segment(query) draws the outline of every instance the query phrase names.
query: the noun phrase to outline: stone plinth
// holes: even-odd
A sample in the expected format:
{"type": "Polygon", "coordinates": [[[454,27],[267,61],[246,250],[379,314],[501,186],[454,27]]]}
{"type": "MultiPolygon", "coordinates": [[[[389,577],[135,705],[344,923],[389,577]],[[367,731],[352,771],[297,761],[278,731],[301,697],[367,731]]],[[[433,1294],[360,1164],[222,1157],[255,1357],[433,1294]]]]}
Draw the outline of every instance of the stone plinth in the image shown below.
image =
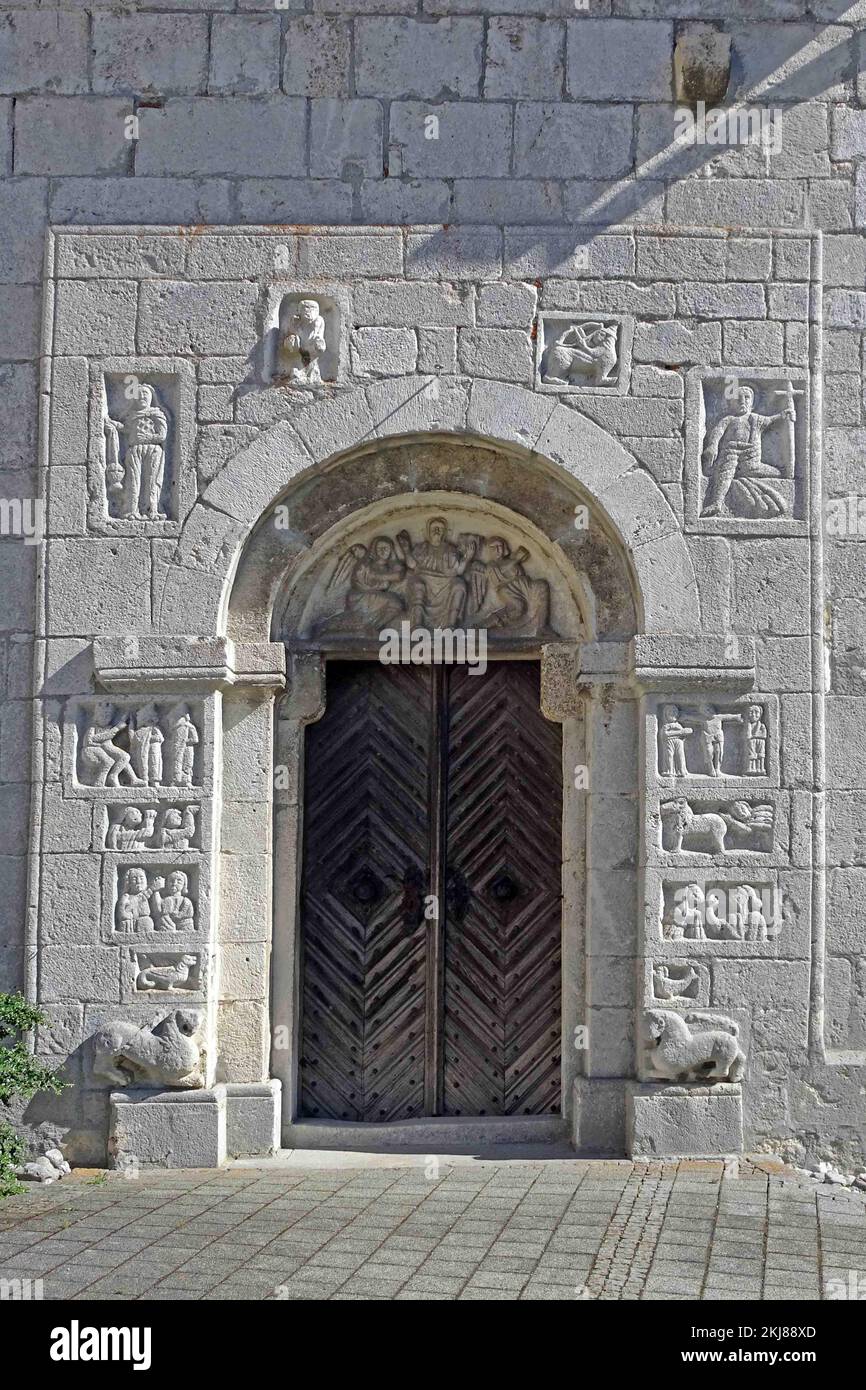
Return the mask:
{"type": "Polygon", "coordinates": [[[738,1084],[721,1084],[711,1087],[695,1087],[631,1084],[626,1091],[626,1137],[627,1151],[631,1157],[696,1156],[716,1156],[743,1151],[742,1091],[738,1084]]]}

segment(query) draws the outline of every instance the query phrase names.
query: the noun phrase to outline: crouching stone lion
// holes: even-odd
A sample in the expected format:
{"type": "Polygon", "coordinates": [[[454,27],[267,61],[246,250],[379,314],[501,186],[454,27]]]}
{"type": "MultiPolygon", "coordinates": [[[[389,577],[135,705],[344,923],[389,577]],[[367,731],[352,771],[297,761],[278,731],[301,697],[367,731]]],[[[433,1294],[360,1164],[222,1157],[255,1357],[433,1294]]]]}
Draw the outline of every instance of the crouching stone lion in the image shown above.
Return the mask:
{"type": "Polygon", "coordinates": [[[729,1018],[699,1013],[691,1013],[683,1017],[670,1009],[648,1010],[647,1019],[651,1041],[648,1053],[649,1063],[657,1075],[673,1082],[736,1082],[741,1079],[745,1064],[745,1055],[738,1042],[738,1024],[729,1018]],[[712,1026],[693,1031],[689,1024],[693,1022],[712,1026]]]}
{"type": "Polygon", "coordinates": [[[144,1085],[195,1088],[203,1085],[201,1050],[197,1038],[203,1016],[195,1010],[177,1010],[144,1026],[127,1021],[119,1021],[109,1024],[93,1037],[93,1071],[95,1077],[121,1087],[144,1085]]]}

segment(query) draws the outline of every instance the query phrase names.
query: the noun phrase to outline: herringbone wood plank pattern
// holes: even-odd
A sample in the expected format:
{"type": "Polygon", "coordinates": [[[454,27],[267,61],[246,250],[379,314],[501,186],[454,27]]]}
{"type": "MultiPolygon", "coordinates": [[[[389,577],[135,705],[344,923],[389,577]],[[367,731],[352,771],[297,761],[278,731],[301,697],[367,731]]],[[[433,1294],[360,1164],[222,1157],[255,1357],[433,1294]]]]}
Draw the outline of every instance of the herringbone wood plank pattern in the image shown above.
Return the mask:
{"type": "Polygon", "coordinates": [[[561,734],[559,726],[543,719],[539,709],[539,672],[536,663],[493,663],[482,678],[456,667],[450,677],[447,835],[449,868],[462,875],[469,889],[462,921],[447,920],[445,936],[445,1022],[444,1109],[447,1114],[500,1115],[557,1112],[561,1102],[561,734]]]}
{"type": "Polygon", "coordinates": [[[426,884],[428,844],[428,746],[430,735],[430,670],[336,662],[329,670],[327,710],[322,720],[308,729],[304,861],[304,985],[301,1075],[302,1112],[308,1116],[373,1121],[407,1118],[423,1113],[424,1081],[426,934],[420,911],[406,924],[406,883],[426,884]]]}

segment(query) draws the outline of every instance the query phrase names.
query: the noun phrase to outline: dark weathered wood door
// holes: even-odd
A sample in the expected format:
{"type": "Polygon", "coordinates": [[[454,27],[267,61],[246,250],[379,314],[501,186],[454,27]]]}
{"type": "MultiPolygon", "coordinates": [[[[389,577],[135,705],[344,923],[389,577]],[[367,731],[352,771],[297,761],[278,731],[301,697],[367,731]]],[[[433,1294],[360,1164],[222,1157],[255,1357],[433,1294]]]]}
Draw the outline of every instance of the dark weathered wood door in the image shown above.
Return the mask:
{"type": "Polygon", "coordinates": [[[558,1112],[560,1103],[561,883],[561,744],[559,727],[544,720],[539,709],[539,675],[536,663],[492,662],[485,675],[472,675],[466,667],[420,667],[334,662],[329,664],[326,714],[307,731],[302,912],[301,1113],[306,1116],[375,1122],[435,1114],[476,1116],[558,1112]]]}

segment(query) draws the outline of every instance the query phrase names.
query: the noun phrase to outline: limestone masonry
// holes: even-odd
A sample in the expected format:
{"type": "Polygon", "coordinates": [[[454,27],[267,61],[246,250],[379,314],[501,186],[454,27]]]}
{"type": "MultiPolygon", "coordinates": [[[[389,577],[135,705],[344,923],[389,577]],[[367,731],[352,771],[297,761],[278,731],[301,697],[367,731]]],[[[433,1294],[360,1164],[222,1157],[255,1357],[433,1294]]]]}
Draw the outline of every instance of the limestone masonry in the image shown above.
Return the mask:
{"type": "Polygon", "coordinates": [[[656,1156],[773,1152],[861,1167],[866,1143],[866,513],[863,336],[866,325],[866,4],[861,0],[670,0],[496,0],[145,0],[136,6],[0,4],[0,381],[0,990],[24,990],[47,1014],[33,1045],[74,1084],[17,1117],[72,1162],[200,1167],[293,1145],[422,1145],[567,1137],[581,1154],[656,1156]],[[458,644],[456,663],[430,663],[441,641],[458,644]]]}

